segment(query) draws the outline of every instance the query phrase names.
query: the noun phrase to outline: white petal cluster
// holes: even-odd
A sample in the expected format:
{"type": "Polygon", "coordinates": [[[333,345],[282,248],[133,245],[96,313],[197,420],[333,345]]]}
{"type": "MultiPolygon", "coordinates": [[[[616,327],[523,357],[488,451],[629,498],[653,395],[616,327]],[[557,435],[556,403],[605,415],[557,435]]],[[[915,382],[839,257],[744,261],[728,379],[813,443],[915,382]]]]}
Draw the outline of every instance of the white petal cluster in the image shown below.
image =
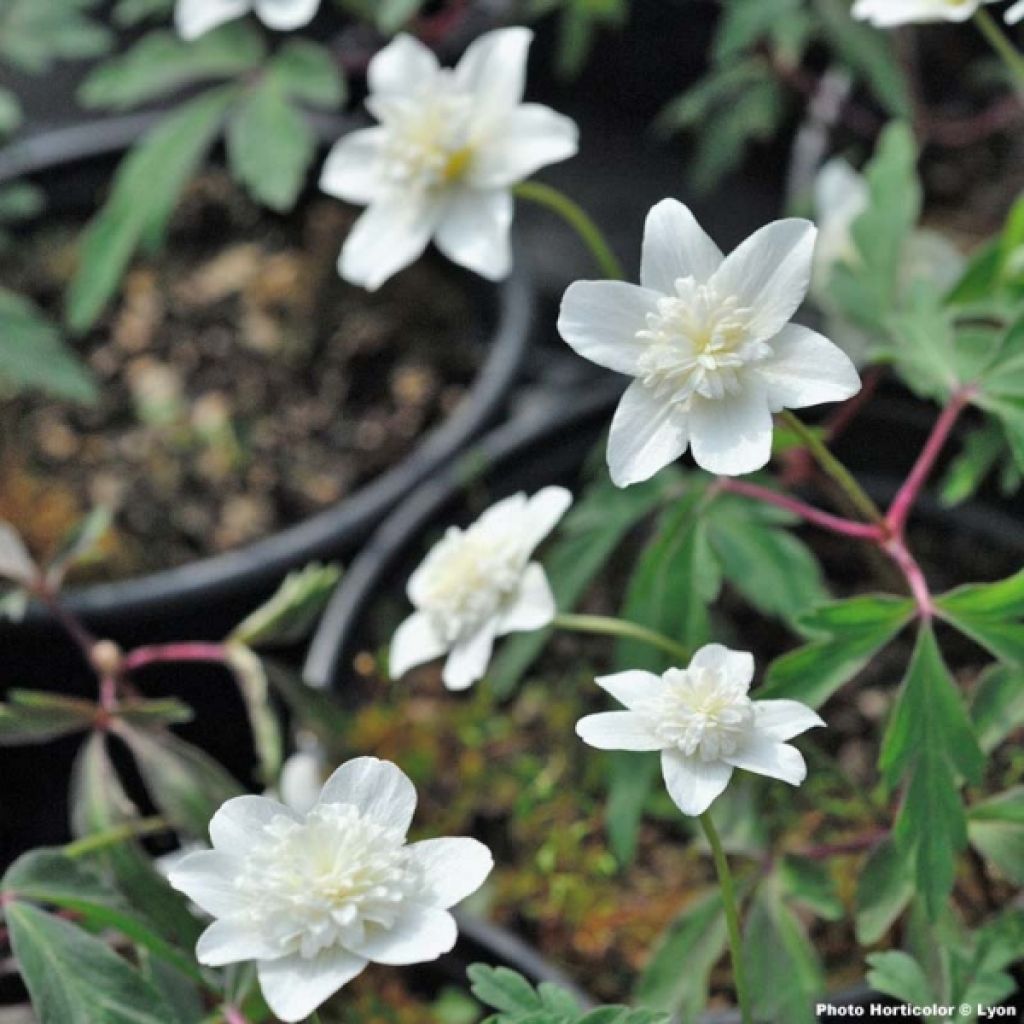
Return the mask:
{"type": "Polygon", "coordinates": [[[854,18],[867,21],[878,27],[886,28],[912,23],[947,22],[963,22],[972,17],[979,8],[988,3],[998,2],[998,0],[856,0],[852,10],[854,18]]]}
{"type": "Polygon", "coordinates": [[[577,734],[588,744],[603,750],[661,751],[662,772],[671,798],[685,815],[697,816],[705,812],[726,787],[735,767],[797,785],[806,778],[806,765],[800,752],[785,741],[824,723],[816,713],[799,702],[788,700],[752,701],[748,694],[754,671],[753,656],[713,644],[698,650],[687,669],[671,669],[660,676],[645,671],[627,671],[595,680],[628,710],[589,715],[577,723],[577,734]]]}
{"type": "Polygon", "coordinates": [[[447,910],[480,887],[494,864],[489,850],[473,838],[435,839],[407,845],[406,838],[417,800],[412,782],[393,764],[366,757],[344,763],[326,782],[315,805],[305,814],[263,796],[244,796],[226,802],[210,822],[211,849],[186,856],[170,871],[170,882],[215,919],[199,939],[196,952],[199,962],[212,966],[255,960],[262,992],[273,1013],[285,1022],[301,1021],[372,962],[397,966],[435,959],[452,948],[457,938],[455,920],[447,910]]]}
{"type": "Polygon", "coordinates": [[[400,35],[372,59],[368,71],[370,94],[366,105],[380,125],[348,134],[335,145],[323,169],[320,188],[337,198],[368,207],[355,225],[342,250],[338,271],[345,279],[372,290],[419,257],[432,238],[444,254],[454,262],[494,281],[508,275],[511,265],[509,234],[514,207],[510,188],[543,166],[570,158],[578,148],[578,131],[575,123],[542,105],[522,103],[531,31],[518,27],[487,32],[472,44],[454,69],[442,69],[432,51],[408,35],[400,35]]]}
{"type": "Polygon", "coordinates": [[[824,336],[789,322],[809,290],[816,232],[811,222],[793,219],[776,222],[758,231],[726,258],[701,228],[687,207],[675,200],[664,200],[651,210],[645,226],[640,286],[614,281],[575,282],[565,293],[558,324],[560,334],[575,351],[593,362],[634,378],[614,415],[608,445],[608,463],[613,481],[621,488],[648,479],[691,447],[696,464],[717,474],[740,475],[760,469],[770,460],[774,412],[847,399],[860,389],[860,378],[848,357],[824,336]]]}
{"type": "Polygon", "coordinates": [[[180,36],[187,40],[196,39],[220,25],[254,12],[267,27],[279,31],[291,31],[308,24],[316,14],[321,0],[177,0],[175,11],[175,23],[180,36]]]}
{"type": "Polygon", "coordinates": [[[409,579],[407,594],[416,611],[395,631],[390,650],[390,673],[397,679],[412,667],[448,654],[442,677],[451,690],[465,690],[485,674],[495,638],[513,632],[535,630],[550,624],[557,610],[543,567],[530,559],[535,550],[563,516],[573,500],[566,489],[549,486],[529,499],[521,493],[495,504],[467,529],[451,527],[409,579]]]}

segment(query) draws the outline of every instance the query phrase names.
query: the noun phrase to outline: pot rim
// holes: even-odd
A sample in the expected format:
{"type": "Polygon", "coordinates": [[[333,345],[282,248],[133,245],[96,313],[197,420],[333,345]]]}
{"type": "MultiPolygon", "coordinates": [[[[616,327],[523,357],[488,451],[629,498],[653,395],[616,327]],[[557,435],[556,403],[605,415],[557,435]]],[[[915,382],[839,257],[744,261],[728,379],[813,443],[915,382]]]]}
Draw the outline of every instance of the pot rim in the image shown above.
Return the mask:
{"type": "MultiPolygon", "coordinates": [[[[407,457],[328,508],[250,545],[179,566],[132,578],[68,589],[66,596],[68,608],[92,621],[142,620],[165,616],[237,593],[270,591],[286,573],[314,559],[328,559],[351,551],[402,498],[460,452],[495,419],[525,365],[532,343],[534,288],[521,250],[517,250],[514,270],[507,279],[492,286],[482,281],[473,288],[484,296],[485,313],[479,330],[481,343],[489,350],[466,396],[449,416],[424,435],[407,457]]],[[[0,186],[24,175],[56,171],[63,166],[118,153],[165,116],[167,111],[102,118],[31,135],[0,151],[0,186]]],[[[363,122],[360,118],[341,115],[312,115],[310,121],[323,145],[363,122]]],[[[48,611],[33,603],[24,621],[35,623],[51,621],[48,611]]]]}

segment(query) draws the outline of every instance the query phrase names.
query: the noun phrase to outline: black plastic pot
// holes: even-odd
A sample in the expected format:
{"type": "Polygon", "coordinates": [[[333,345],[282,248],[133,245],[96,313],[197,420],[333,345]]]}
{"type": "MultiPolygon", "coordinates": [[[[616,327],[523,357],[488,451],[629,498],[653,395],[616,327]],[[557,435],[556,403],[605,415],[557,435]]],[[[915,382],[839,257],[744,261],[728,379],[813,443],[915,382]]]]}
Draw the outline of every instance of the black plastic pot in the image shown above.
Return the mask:
{"type": "MultiPolygon", "coordinates": [[[[448,523],[466,519],[466,496],[483,483],[495,499],[522,489],[531,492],[547,484],[576,482],[583,462],[601,438],[622,388],[610,380],[586,393],[565,396],[542,392],[526,402],[516,419],[487,435],[462,459],[419,490],[383,524],[361,552],[337,590],[311,646],[303,674],[309,685],[344,692],[352,659],[366,635],[367,615],[378,596],[395,591],[422,555],[425,538],[448,523]]],[[[926,434],[930,418],[922,414],[918,423],[908,422],[901,402],[882,403],[848,438],[851,447],[867,446],[882,453],[882,474],[861,476],[868,490],[880,500],[890,498],[898,486],[899,474],[926,434]],[[891,445],[895,430],[900,443],[891,445]]],[[[1013,552],[1014,558],[1024,557],[1024,527],[1018,517],[981,503],[950,511],[924,496],[916,513],[936,530],[960,533],[978,541],[979,548],[1013,552]]],[[[890,1002],[863,984],[827,998],[832,1007],[880,1005],[890,1002]]],[[[740,1024],[739,1013],[730,1011],[704,1015],[698,1024],[740,1024]]]]}

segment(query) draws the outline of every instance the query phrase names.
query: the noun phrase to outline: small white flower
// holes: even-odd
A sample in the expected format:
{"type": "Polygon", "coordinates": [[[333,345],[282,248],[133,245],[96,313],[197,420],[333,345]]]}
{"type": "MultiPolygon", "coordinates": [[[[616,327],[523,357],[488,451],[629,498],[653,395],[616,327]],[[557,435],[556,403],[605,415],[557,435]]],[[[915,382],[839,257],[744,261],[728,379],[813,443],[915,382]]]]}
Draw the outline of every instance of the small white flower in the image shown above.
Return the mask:
{"type": "Polygon", "coordinates": [[[998,0],[857,0],[853,7],[852,12],[854,18],[867,21],[878,27],[886,28],[911,23],[921,23],[947,21],[952,22],[962,22],[968,20],[982,5],[998,0]]]}
{"type": "Polygon", "coordinates": [[[1019,2],[1013,5],[1005,14],[1005,20],[1007,24],[1014,25],[1024,19],[1024,0],[1019,0],[1019,2]]]}
{"type": "Polygon", "coordinates": [[[213,850],[195,853],[179,862],[170,873],[170,882],[216,919],[199,938],[196,954],[202,964],[213,966],[256,960],[261,991],[274,1014],[285,1022],[301,1021],[365,968],[368,962],[400,966],[435,959],[453,948],[458,933],[449,909],[480,887],[494,864],[490,853],[484,845],[470,838],[445,838],[407,844],[406,835],[414,813],[417,795],[411,781],[395,765],[372,758],[359,758],[342,765],[325,784],[316,805],[305,815],[263,796],[245,796],[226,801],[209,824],[213,850]]]}
{"type": "Polygon", "coordinates": [[[635,379],[621,400],[611,426],[607,455],[612,479],[620,488],[648,479],[691,447],[697,464],[711,472],[734,476],[763,468],[771,456],[773,412],[846,399],[860,390],[860,379],[850,360],[831,342],[815,332],[789,322],[808,291],[815,240],[815,227],[806,220],[780,220],[758,231],[726,258],[700,227],[687,207],[675,200],[663,200],[648,214],[643,243],[641,286],[611,281],[576,282],[565,292],[558,324],[561,335],[582,357],[635,379]]]}
{"type": "Polygon", "coordinates": [[[400,35],[372,59],[367,75],[371,93],[366,106],[381,124],[343,136],[329,155],[321,179],[322,190],[341,199],[368,207],[345,242],[338,267],[343,278],[372,290],[420,256],[432,238],[449,259],[491,280],[502,279],[511,268],[509,235],[514,206],[510,188],[544,166],[570,158],[577,151],[578,131],[574,122],[539,104],[522,104],[528,48],[533,34],[518,27],[487,32],[469,47],[455,69],[442,69],[431,51],[409,35],[400,35]]]}
{"type": "Polygon", "coordinates": [[[671,798],[685,815],[699,816],[725,789],[735,767],[798,785],[806,778],[806,765],[799,750],[785,742],[811,728],[825,725],[816,713],[799,702],[788,700],[751,701],[748,693],[754,670],[753,656],[713,644],[698,650],[687,669],[670,669],[661,676],[642,671],[627,671],[595,680],[629,710],[590,715],[577,722],[577,733],[586,743],[603,750],[661,751],[662,772],[671,798]]]}
{"type": "Polygon", "coordinates": [[[316,13],[321,0],[178,0],[175,12],[175,22],[179,33],[185,40],[194,40],[222,24],[234,20],[254,11],[265,25],[277,31],[290,31],[308,24],[316,13]]]}
{"type": "Polygon", "coordinates": [[[536,630],[550,624],[556,613],[555,601],[542,565],[529,561],[538,544],[550,533],[571,504],[571,494],[563,488],[549,486],[529,499],[521,493],[495,504],[465,531],[452,526],[410,578],[406,592],[416,611],[397,630],[392,641],[389,660],[392,678],[399,678],[412,667],[449,654],[442,674],[446,687],[463,691],[485,675],[495,638],[512,632],[536,630]]]}

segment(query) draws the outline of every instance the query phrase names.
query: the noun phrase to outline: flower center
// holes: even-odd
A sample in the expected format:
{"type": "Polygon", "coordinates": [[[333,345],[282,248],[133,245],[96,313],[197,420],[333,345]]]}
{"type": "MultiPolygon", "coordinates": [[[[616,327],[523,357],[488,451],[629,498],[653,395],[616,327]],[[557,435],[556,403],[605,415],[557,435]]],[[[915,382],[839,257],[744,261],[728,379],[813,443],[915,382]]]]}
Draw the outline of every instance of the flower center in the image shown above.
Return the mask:
{"type": "Polygon", "coordinates": [[[722,674],[705,669],[673,669],[663,674],[664,685],[659,692],[633,709],[644,716],[655,733],[668,747],[676,748],[689,757],[695,755],[706,761],[712,761],[735,752],[749,732],[754,716],[746,685],[729,682],[722,674]]]}
{"type": "Polygon", "coordinates": [[[247,914],[253,926],[287,953],[298,952],[305,957],[315,957],[321,950],[336,945],[347,948],[364,940],[367,930],[393,928],[403,904],[416,889],[420,879],[409,862],[403,834],[364,818],[352,805],[326,804],[317,806],[302,823],[281,815],[269,823],[264,830],[265,841],[251,851],[234,883],[237,890],[246,897],[247,914]]]}
{"type": "Polygon", "coordinates": [[[749,311],[740,307],[735,296],[720,297],[710,285],[697,283],[692,276],[675,280],[675,295],[658,299],[657,311],[647,315],[647,327],[635,335],[646,347],[639,360],[639,379],[659,396],[671,402],[687,404],[697,395],[709,399],[720,399],[728,393],[737,393],[741,388],[741,372],[745,366],[769,356],[770,348],[764,343],[750,338],[749,311]]]}
{"type": "Polygon", "coordinates": [[[482,528],[478,523],[465,531],[452,527],[432,552],[423,572],[423,585],[415,596],[417,607],[432,616],[436,628],[449,643],[473,632],[487,619],[496,614],[504,601],[518,586],[526,560],[521,546],[513,539],[482,528]]]}
{"type": "Polygon", "coordinates": [[[457,91],[449,74],[442,70],[434,87],[421,96],[372,100],[373,111],[388,131],[388,142],[384,151],[382,172],[394,187],[402,189],[431,190],[440,189],[463,178],[472,163],[475,153],[472,119],[473,107],[471,98],[457,91]]]}

